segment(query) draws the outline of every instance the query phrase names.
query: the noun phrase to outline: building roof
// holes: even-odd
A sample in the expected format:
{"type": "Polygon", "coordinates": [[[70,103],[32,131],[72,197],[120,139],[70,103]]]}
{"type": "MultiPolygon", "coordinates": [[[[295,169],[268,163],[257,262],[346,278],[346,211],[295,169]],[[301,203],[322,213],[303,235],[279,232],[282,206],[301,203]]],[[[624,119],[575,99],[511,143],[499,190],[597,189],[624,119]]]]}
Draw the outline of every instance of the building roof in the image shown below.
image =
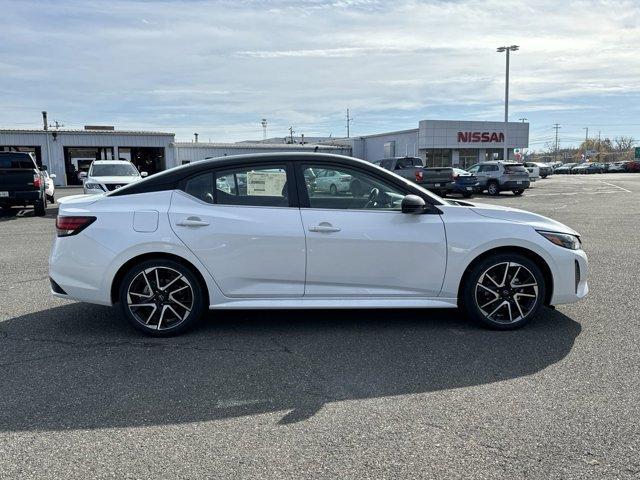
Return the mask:
{"type": "Polygon", "coordinates": [[[0,134],[18,134],[22,133],[29,134],[34,134],[54,132],[58,134],[63,134],[67,133],[72,134],[103,135],[149,135],[170,136],[174,136],[174,133],[153,131],[118,130],[95,130],[73,129],[50,129],[46,131],[42,129],[4,129],[0,128],[0,134]]]}
{"type": "Polygon", "coordinates": [[[190,148],[213,148],[236,149],[248,149],[252,148],[261,149],[271,149],[280,151],[284,149],[298,149],[302,148],[315,149],[331,149],[336,147],[340,148],[343,145],[338,145],[334,146],[309,143],[301,144],[280,144],[258,143],[221,143],[189,142],[176,142],[172,143],[177,147],[190,148]]]}

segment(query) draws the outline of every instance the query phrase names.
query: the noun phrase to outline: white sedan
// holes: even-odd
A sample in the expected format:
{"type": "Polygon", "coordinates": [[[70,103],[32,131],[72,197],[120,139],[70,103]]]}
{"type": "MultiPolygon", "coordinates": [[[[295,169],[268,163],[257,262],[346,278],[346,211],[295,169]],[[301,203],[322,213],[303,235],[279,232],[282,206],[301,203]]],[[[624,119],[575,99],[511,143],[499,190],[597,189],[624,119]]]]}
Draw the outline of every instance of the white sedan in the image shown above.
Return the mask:
{"type": "Polygon", "coordinates": [[[105,195],[62,198],[57,221],[57,236],[50,257],[50,277],[54,296],[104,305],[118,304],[123,315],[136,328],[153,336],[179,333],[197,321],[206,309],[339,308],[463,308],[470,318],[495,329],[513,329],[528,323],[543,306],[575,302],[587,295],[587,261],[578,233],[559,222],[517,209],[444,200],[393,173],[358,159],[326,154],[282,153],[228,157],[202,161],[168,170],[105,195]],[[309,195],[305,172],[331,170],[370,186],[368,195],[309,195]]]}

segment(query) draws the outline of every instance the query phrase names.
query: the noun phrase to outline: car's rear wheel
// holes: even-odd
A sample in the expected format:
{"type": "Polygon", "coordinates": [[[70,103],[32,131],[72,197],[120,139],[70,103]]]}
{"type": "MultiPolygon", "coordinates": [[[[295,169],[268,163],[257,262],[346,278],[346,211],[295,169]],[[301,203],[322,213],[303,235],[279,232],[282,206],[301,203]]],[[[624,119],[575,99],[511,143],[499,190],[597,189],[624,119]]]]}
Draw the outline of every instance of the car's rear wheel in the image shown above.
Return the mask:
{"type": "Polygon", "coordinates": [[[39,216],[45,216],[46,214],[46,208],[47,202],[46,197],[44,194],[42,199],[36,201],[34,205],[34,215],[39,216]]]}
{"type": "Polygon", "coordinates": [[[524,189],[514,189],[513,192],[514,195],[519,196],[523,194],[524,193],[524,189]]]}
{"type": "Polygon", "coordinates": [[[152,259],[133,266],[123,277],[119,290],[119,301],[121,310],[131,325],[138,330],[153,336],[166,336],[181,333],[194,324],[202,315],[204,308],[203,286],[191,269],[176,261],[164,259],[152,259]]]}
{"type": "Polygon", "coordinates": [[[498,183],[494,181],[492,181],[487,184],[487,191],[489,195],[494,196],[498,195],[500,192],[498,183]]]}
{"type": "Polygon", "coordinates": [[[501,254],[485,259],[474,266],[469,274],[463,287],[461,304],[466,312],[476,321],[493,329],[506,330],[518,328],[529,322],[536,314],[543,305],[546,291],[546,285],[541,269],[527,257],[514,253],[512,254],[501,254]]]}
{"type": "Polygon", "coordinates": [[[330,194],[335,196],[336,194],[337,196],[338,192],[337,188],[333,183],[330,187],[330,194]]]}
{"type": "Polygon", "coordinates": [[[461,195],[465,198],[470,198],[472,195],[472,193],[470,192],[465,192],[461,195]]]}

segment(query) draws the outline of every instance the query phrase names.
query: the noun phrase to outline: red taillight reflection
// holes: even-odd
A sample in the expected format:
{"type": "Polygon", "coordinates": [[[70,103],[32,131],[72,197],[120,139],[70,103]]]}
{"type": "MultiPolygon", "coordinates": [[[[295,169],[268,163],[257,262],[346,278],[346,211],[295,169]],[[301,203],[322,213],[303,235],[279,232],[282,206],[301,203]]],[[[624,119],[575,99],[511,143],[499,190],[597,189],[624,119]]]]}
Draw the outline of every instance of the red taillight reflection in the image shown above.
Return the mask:
{"type": "Polygon", "coordinates": [[[36,174],[34,174],[33,185],[35,189],[40,189],[41,187],[41,179],[40,175],[36,174]]]}
{"type": "Polygon", "coordinates": [[[90,216],[58,216],[56,219],[56,224],[57,234],[59,237],[75,235],[84,229],[96,220],[96,217],[90,216]]]}
{"type": "Polygon", "coordinates": [[[415,177],[416,181],[422,181],[423,179],[423,172],[420,170],[416,170],[415,173],[415,177]]]}

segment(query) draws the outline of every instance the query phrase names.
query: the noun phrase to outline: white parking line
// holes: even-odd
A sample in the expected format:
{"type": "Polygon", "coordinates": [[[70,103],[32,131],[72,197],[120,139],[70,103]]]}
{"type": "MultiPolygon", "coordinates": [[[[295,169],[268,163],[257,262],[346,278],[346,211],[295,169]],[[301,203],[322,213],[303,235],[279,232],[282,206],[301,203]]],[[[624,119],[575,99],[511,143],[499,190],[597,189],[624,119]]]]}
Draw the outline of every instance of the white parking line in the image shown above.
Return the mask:
{"type": "Polygon", "coordinates": [[[600,182],[605,184],[619,189],[624,191],[628,193],[632,193],[632,192],[622,187],[606,182],[605,181],[599,180],[600,182]]]}
{"type": "MultiPolygon", "coordinates": [[[[562,196],[585,195],[589,195],[612,194],[619,194],[620,192],[616,190],[612,191],[608,191],[586,192],[564,192],[552,193],[528,194],[527,197],[550,196],[558,196],[558,195],[562,196]]],[[[633,193],[628,191],[627,191],[629,193],[633,193]]]]}

